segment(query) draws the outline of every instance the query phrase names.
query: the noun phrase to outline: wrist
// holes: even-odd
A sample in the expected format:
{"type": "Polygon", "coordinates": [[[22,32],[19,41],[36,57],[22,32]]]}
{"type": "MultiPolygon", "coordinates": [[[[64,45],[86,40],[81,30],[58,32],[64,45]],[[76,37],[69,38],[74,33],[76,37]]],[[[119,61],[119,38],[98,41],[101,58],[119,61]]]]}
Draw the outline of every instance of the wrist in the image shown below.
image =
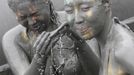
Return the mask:
{"type": "MultiPolygon", "coordinates": [[[[31,69],[35,71],[32,72],[39,73],[39,75],[44,75],[45,73],[46,63],[46,59],[45,61],[44,57],[42,57],[38,54],[35,54],[31,63],[31,67],[32,65],[31,69]]],[[[28,75],[29,75],[29,74],[28,73],[28,75]]],[[[37,75],[38,75],[38,74],[37,73],[37,75]]]]}
{"type": "Polygon", "coordinates": [[[42,55],[38,53],[39,54],[35,54],[33,60],[37,63],[41,65],[46,65],[46,62],[48,57],[47,57],[44,55],[42,55]]]}

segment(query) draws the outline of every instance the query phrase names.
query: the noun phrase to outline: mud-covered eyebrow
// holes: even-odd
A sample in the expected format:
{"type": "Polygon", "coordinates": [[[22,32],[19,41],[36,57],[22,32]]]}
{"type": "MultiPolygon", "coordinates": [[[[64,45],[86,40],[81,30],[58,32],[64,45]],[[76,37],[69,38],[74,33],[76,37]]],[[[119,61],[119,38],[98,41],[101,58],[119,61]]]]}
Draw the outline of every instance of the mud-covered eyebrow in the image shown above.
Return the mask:
{"type": "Polygon", "coordinates": [[[80,2],[80,5],[84,5],[85,4],[91,6],[93,6],[94,2],[95,1],[83,1],[85,2],[80,2]]]}

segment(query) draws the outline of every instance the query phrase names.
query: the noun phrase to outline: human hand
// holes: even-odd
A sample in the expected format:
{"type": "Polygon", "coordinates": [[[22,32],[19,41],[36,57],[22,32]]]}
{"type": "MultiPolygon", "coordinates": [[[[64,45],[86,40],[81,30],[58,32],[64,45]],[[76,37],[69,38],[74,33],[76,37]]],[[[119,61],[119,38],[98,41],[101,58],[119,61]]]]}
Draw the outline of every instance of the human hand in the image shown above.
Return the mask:
{"type": "Polygon", "coordinates": [[[39,36],[35,42],[33,46],[33,47],[36,51],[36,54],[35,55],[37,59],[40,59],[39,61],[41,62],[39,63],[45,63],[45,62],[50,54],[51,54],[51,48],[53,48],[53,47],[58,40],[60,35],[60,33],[64,32],[66,29],[67,24],[65,23],[63,24],[58,28],[55,30],[51,32],[47,32],[45,31],[40,34],[42,35],[39,35],[39,36]]]}

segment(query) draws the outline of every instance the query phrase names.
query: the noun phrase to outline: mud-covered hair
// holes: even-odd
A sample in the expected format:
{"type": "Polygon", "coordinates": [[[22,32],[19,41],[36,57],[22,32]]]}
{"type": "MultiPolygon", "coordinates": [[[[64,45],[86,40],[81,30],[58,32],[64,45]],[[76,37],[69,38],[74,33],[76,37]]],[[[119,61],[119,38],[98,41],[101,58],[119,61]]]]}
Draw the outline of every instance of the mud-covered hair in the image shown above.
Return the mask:
{"type": "Polygon", "coordinates": [[[55,10],[53,4],[51,0],[8,0],[8,4],[10,8],[11,8],[13,12],[16,12],[19,4],[21,4],[21,3],[29,1],[29,2],[36,3],[37,2],[46,4],[47,1],[47,5],[48,4],[50,8],[49,7],[50,11],[50,24],[55,25],[59,26],[57,25],[61,23],[59,21],[58,17],[59,19],[58,15],[55,10]]]}
{"type": "Polygon", "coordinates": [[[104,3],[110,3],[110,0],[101,0],[103,4],[104,3]]]}

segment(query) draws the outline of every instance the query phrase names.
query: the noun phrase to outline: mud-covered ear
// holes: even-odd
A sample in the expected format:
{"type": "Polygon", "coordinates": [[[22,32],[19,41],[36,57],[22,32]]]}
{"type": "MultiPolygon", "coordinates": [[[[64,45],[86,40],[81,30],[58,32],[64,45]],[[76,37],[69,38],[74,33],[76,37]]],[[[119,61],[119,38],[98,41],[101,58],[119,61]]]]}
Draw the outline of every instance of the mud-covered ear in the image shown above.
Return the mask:
{"type": "Polygon", "coordinates": [[[104,5],[106,13],[107,11],[108,13],[111,9],[110,5],[111,7],[111,3],[110,0],[101,0],[103,5],[104,5]]]}

